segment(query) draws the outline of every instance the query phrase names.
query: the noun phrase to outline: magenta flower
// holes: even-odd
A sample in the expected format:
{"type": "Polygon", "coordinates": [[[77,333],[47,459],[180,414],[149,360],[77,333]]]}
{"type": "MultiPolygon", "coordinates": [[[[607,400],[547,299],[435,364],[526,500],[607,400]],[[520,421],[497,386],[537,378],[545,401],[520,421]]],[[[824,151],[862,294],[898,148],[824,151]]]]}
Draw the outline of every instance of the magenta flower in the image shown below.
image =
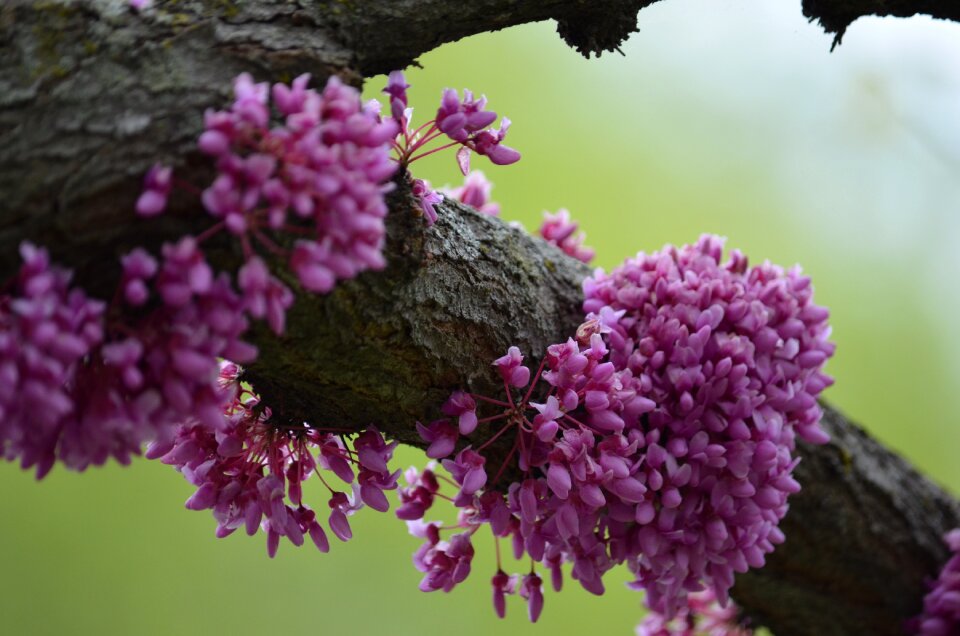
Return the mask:
{"type": "Polygon", "coordinates": [[[949,636],[956,633],[960,627],[960,528],[949,531],[944,539],[952,554],[942,569],[937,579],[929,584],[929,591],[924,598],[923,611],[920,615],[908,621],[905,627],[907,633],[922,636],[949,636]]]}
{"type": "MultiPolygon", "coordinates": [[[[443,463],[460,489],[450,498],[461,513],[456,526],[472,533],[487,523],[495,538],[509,538],[516,558],[526,557],[549,568],[553,587],[561,588],[565,563],[572,578],[590,593],[603,594],[605,572],[624,563],[636,577],[632,587],[646,591],[648,604],[668,622],[688,606],[688,590],[707,588],[724,607],[735,573],[762,566],[768,553],[785,538],[777,526],[799,484],[792,478],[796,437],[823,442],[816,397],[831,381],[820,369],[832,352],[826,311],[813,304],[810,280],[767,264],[751,269],[737,252],[722,265],[720,240],[705,236],[698,244],[633,259],[609,275],[598,272],[584,283],[586,319],[571,339],[548,347],[538,371],[531,375],[517,346],[493,363],[503,382],[504,396],[494,398],[458,392],[443,407],[449,419],[432,423],[427,441],[444,440],[444,453],[455,449],[456,419],[466,412],[478,415],[470,433],[473,444],[443,463]],[[509,449],[501,463],[488,473],[485,449],[501,438],[509,449]],[[505,474],[523,474],[510,484],[498,484],[505,474]]],[[[533,621],[542,609],[541,581],[535,570],[519,586],[533,621]]],[[[493,603],[498,614],[505,610],[504,577],[496,576],[493,603]]],[[[442,494],[430,491],[431,503],[442,494]]]]}
{"type": "Polygon", "coordinates": [[[148,281],[156,274],[158,267],[157,261],[147,252],[141,248],[136,248],[121,259],[123,270],[123,281],[121,285],[126,302],[135,307],[143,306],[147,301],[149,296],[148,281]]]}
{"type": "Polygon", "coordinates": [[[522,365],[523,357],[518,347],[510,347],[506,355],[495,360],[493,364],[497,367],[498,371],[506,384],[514,387],[521,388],[528,384],[530,377],[530,371],[528,367],[522,365]]]}
{"type": "Polygon", "coordinates": [[[242,526],[250,536],[262,529],[266,535],[268,554],[274,556],[283,537],[296,546],[302,545],[308,535],[318,551],[329,551],[329,540],[314,511],[303,503],[303,482],[315,474],[330,487],[319,471],[324,468],[352,486],[351,494],[330,490],[328,526],[334,535],[342,541],[350,540],[352,533],[348,518],[365,505],[384,512],[389,506],[383,491],[395,489],[399,471],[391,472],[388,466],[396,443],[387,443],[376,429],[368,429],[354,439],[352,449],[346,448],[340,436],[304,425],[299,428],[274,425],[269,408],[260,407],[258,397],[240,384],[237,366],[227,363],[222,366],[220,380],[231,399],[223,412],[223,424],[217,431],[192,423],[181,425],[171,443],[153,442],[147,454],[175,467],[198,489],[186,502],[187,509],[198,510],[211,509],[218,523],[217,537],[226,537],[242,526]]]}
{"type": "Polygon", "coordinates": [[[271,275],[264,261],[259,256],[253,256],[241,267],[238,273],[238,286],[243,296],[245,308],[252,317],[259,318],[266,318],[271,328],[276,334],[280,335],[284,332],[286,312],[293,304],[294,297],[292,292],[280,281],[271,275]]]}
{"type": "MultiPolygon", "coordinates": [[[[26,242],[19,247],[23,261],[11,296],[0,296],[0,450],[6,460],[19,460],[23,468],[36,467],[37,479],[42,478],[52,467],[57,457],[69,461],[73,468],[81,469],[92,463],[103,463],[113,448],[110,423],[78,418],[76,395],[77,377],[85,359],[102,341],[104,304],[87,298],[81,290],[69,288],[70,273],[51,266],[47,252],[26,242]]],[[[130,451],[125,447],[116,450],[118,456],[126,459],[130,451]]]]}
{"type": "Polygon", "coordinates": [[[406,112],[408,105],[407,90],[410,86],[406,81],[402,71],[392,71],[388,77],[388,83],[383,92],[389,96],[389,102],[391,111],[391,115],[400,125],[402,130],[407,130],[408,116],[406,112]]]}
{"type": "Polygon", "coordinates": [[[148,440],[163,445],[171,444],[177,426],[189,420],[219,432],[224,424],[223,410],[230,398],[219,381],[219,358],[251,359],[257,351],[241,339],[247,325],[239,300],[225,277],[215,277],[191,238],[164,247],[160,264],[140,249],[123,258],[124,274],[119,297],[139,308],[147,301],[149,283],[155,286],[159,305],[141,319],[116,331],[103,320],[103,303],[87,300],[79,290],[67,290],[68,274],[50,267],[46,253],[25,244],[19,289],[14,297],[0,300],[0,333],[5,362],[1,369],[10,395],[0,394],[0,408],[5,412],[0,437],[6,458],[19,457],[25,466],[37,465],[41,477],[57,458],[76,471],[112,458],[127,464],[148,440]]]}
{"type": "Polygon", "coordinates": [[[419,586],[420,590],[426,592],[441,590],[448,593],[458,584],[464,581],[470,573],[474,550],[468,533],[462,533],[451,536],[449,541],[427,542],[414,554],[414,563],[418,570],[425,574],[419,586]]]}
{"type": "Polygon", "coordinates": [[[435,459],[440,459],[448,456],[454,451],[458,437],[458,429],[451,425],[445,420],[437,420],[425,426],[418,422],[416,423],[417,430],[422,440],[430,444],[426,451],[426,456],[435,459]]]}
{"type": "Polygon", "coordinates": [[[457,188],[440,190],[444,195],[470,206],[482,213],[491,216],[500,216],[500,205],[490,200],[492,187],[492,183],[487,180],[483,172],[479,170],[473,170],[466,175],[463,186],[457,188]]]}
{"type": "Polygon", "coordinates": [[[420,210],[426,220],[428,227],[433,225],[436,221],[438,217],[436,209],[436,205],[440,204],[443,200],[443,196],[436,191],[432,190],[429,183],[421,179],[414,179],[411,191],[416,198],[420,207],[420,210]]]}
{"type": "MultiPolygon", "coordinates": [[[[388,83],[383,92],[390,97],[391,122],[395,122],[400,133],[394,145],[397,153],[397,162],[405,168],[415,161],[447,148],[458,146],[457,162],[465,176],[469,171],[470,156],[471,150],[486,156],[495,164],[504,166],[520,160],[520,152],[501,144],[511,122],[505,117],[498,131],[488,129],[497,120],[497,114],[486,109],[486,97],[474,98],[470,91],[465,90],[462,102],[456,90],[445,89],[435,118],[415,129],[411,124],[412,109],[407,106],[407,92],[408,85],[401,71],[395,71],[388,77],[388,83]],[[445,136],[453,142],[429,150],[425,149],[430,143],[445,136]]],[[[428,225],[436,221],[435,206],[443,199],[439,193],[430,189],[429,184],[420,179],[413,179],[412,188],[428,225]]],[[[473,192],[468,195],[476,199],[481,193],[473,192]]],[[[478,183],[475,187],[483,187],[478,183]]]]}
{"type": "Polygon", "coordinates": [[[405,472],[404,476],[408,486],[399,490],[401,505],[396,512],[398,518],[409,521],[421,519],[434,503],[434,498],[440,487],[434,472],[434,465],[432,462],[421,472],[412,467],[405,472]]]}
{"type": "Polygon", "coordinates": [[[504,618],[506,614],[506,596],[516,593],[517,583],[517,577],[508,575],[499,569],[492,579],[491,583],[493,590],[493,603],[495,611],[499,618],[504,618]]]}
{"type": "Polygon", "coordinates": [[[460,435],[469,435],[476,429],[478,422],[476,411],[477,405],[475,400],[468,394],[461,391],[458,391],[453,393],[446,403],[443,405],[442,410],[445,415],[456,417],[458,418],[458,427],[460,435]]]}
{"type": "Polygon", "coordinates": [[[742,625],[738,619],[736,606],[729,602],[726,608],[720,606],[712,592],[708,589],[703,591],[688,594],[686,606],[680,608],[675,616],[670,618],[652,611],[648,613],[636,629],[636,636],[752,636],[753,631],[742,625]]]}
{"type": "Polygon", "coordinates": [[[522,582],[519,588],[520,595],[527,600],[528,606],[528,614],[529,620],[533,623],[537,622],[543,608],[544,601],[541,587],[542,583],[540,577],[533,572],[523,578],[522,582]]]}
{"type": "MultiPolygon", "coordinates": [[[[168,197],[172,187],[172,168],[156,163],[148,172],[144,179],[144,190],[138,199],[135,207],[138,214],[143,217],[152,217],[161,214],[166,207],[168,197]]],[[[140,9],[148,5],[150,1],[136,8],[140,9]]]]}
{"type": "MultiPolygon", "coordinates": [[[[488,157],[493,164],[500,165],[509,165],[518,161],[521,157],[519,152],[502,144],[511,123],[509,119],[504,117],[499,129],[495,131],[489,130],[483,130],[479,132],[470,140],[464,144],[466,148],[488,157]]],[[[469,171],[469,162],[466,161],[466,171],[469,171]]],[[[461,170],[465,165],[461,163],[461,170]]]]}
{"type": "Polygon", "coordinates": [[[467,447],[459,453],[454,460],[444,460],[442,464],[461,487],[461,494],[466,495],[472,495],[482,488],[487,483],[487,475],[484,468],[485,460],[483,456],[467,447]]]}
{"type": "MultiPolygon", "coordinates": [[[[389,156],[390,144],[399,131],[393,119],[383,121],[375,110],[361,104],[359,93],[332,76],[321,93],[307,87],[309,75],[298,76],[291,85],[256,83],[244,73],[235,80],[235,101],[228,111],[208,111],[205,117],[206,130],[199,139],[199,148],[217,161],[218,176],[203,193],[203,205],[229,231],[245,240],[247,245],[258,243],[274,253],[278,249],[267,233],[292,232],[314,236],[299,240],[290,256],[290,266],[307,290],[326,294],[340,280],[349,279],[368,269],[383,269],[384,220],[387,210],[383,197],[398,166],[389,156]],[[270,127],[269,102],[269,96],[285,118],[281,126],[270,127]]],[[[253,265],[259,276],[248,275],[262,287],[254,295],[267,295],[252,304],[257,313],[267,317],[275,331],[283,330],[283,313],[290,301],[285,287],[272,277],[265,277],[260,265],[253,265]]]]}
{"type": "Polygon", "coordinates": [[[582,232],[576,233],[579,225],[570,219],[569,212],[565,209],[560,209],[556,214],[544,213],[544,220],[539,230],[540,235],[547,241],[563,250],[567,254],[588,264],[595,257],[595,251],[582,245],[586,235],[582,232]]]}

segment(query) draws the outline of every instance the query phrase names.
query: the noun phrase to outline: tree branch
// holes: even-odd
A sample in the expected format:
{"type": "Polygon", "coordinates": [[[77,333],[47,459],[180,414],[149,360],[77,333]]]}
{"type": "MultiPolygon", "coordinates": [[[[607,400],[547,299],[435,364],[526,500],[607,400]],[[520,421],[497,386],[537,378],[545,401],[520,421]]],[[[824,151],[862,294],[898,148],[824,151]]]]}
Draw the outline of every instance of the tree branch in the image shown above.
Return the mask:
{"type": "MultiPolygon", "coordinates": [[[[109,280],[114,257],[121,250],[142,241],[142,227],[127,216],[145,170],[155,161],[169,161],[192,172],[202,166],[194,153],[194,142],[202,124],[199,115],[208,106],[224,103],[232,78],[244,70],[274,80],[310,71],[318,82],[335,72],[357,85],[366,76],[408,66],[421,54],[441,44],[477,33],[529,22],[554,19],[563,38],[585,56],[615,49],[637,28],[637,12],[656,0],[366,0],[362,2],[253,0],[155,1],[154,8],[137,15],[124,0],[13,0],[0,7],[0,207],[0,278],[8,275],[16,265],[14,248],[25,236],[53,247],[54,255],[75,267],[83,280],[109,280]]],[[[920,13],[960,21],[960,8],[951,0],[804,0],[803,13],[839,38],[850,23],[861,15],[910,15],[920,13]]],[[[152,233],[157,244],[192,228],[188,220],[174,218],[152,233]]]]}
{"type": "MultiPolygon", "coordinates": [[[[131,213],[145,168],[157,160],[175,162],[178,172],[202,180],[206,169],[194,149],[204,107],[223,105],[232,78],[241,71],[276,80],[310,70],[319,82],[335,72],[358,85],[362,76],[406,66],[434,46],[475,33],[548,18],[558,19],[561,36],[585,54],[615,49],[636,26],[636,12],[650,0],[366,0],[362,2],[156,1],[156,8],[136,16],[125,0],[15,0],[0,7],[0,281],[17,268],[16,245],[26,238],[49,247],[58,261],[76,270],[84,286],[105,295],[117,277],[116,256],[138,243],[155,246],[210,223],[189,198],[173,199],[171,215],[147,223],[131,213]]],[[[339,286],[327,297],[301,297],[289,318],[288,334],[282,341],[258,332],[261,360],[249,372],[258,389],[285,417],[360,427],[373,423],[405,442],[418,443],[411,423],[433,417],[451,389],[465,385],[484,392],[494,379],[488,364],[512,343],[535,356],[570,334],[581,320],[579,283],[588,269],[548,245],[461,206],[444,205],[439,223],[428,231],[411,213],[408,196],[402,188],[391,202],[387,270],[339,286]]],[[[804,447],[798,477],[803,486],[783,524],[788,542],[772,555],[766,568],[740,577],[733,593],[748,614],[780,634],[899,634],[901,621],[920,611],[924,577],[934,576],[947,555],[939,536],[958,524],[957,502],[829,408],[825,425],[835,440],[825,447],[804,447]]],[[[857,16],[923,14],[960,21],[956,2],[928,0],[805,0],[803,13],[839,36],[857,16]]],[[[234,258],[228,247],[213,254],[222,266],[234,258]]]]}
{"type": "Polygon", "coordinates": [[[960,21],[960,5],[952,0],[803,0],[803,14],[811,21],[817,21],[827,33],[835,35],[833,47],[839,45],[848,27],[859,18],[868,16],[911,17],[917,15],[926,15],[939,19],[954,21],[960,21]]]}

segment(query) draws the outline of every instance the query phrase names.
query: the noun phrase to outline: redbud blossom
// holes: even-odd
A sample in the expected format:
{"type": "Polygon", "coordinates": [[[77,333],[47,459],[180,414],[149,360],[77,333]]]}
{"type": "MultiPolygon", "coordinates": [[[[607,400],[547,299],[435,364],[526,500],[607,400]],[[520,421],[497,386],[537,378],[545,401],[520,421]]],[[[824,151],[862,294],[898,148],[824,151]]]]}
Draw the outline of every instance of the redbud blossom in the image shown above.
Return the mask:
{"type": "Polygon", "coordinates": [[[924,598],[923,613],[907,622],[906,633],[922,636],[950,636],[960,631],[960,528],[949,531],[944,539],[951,552],[950,558],[943,567],[937,579],[929,584],[929,591],[924,598]]]}
{"type": "Polygon", "coordinates": [[[680,608],[672,619],[651,610],[635,630],[636,636],[752,636],[753,631],[739,623],[737,616],[737,607],[729,602],[726,608],[721,607],[712,592],[708,589],[703,591],[688,594],[686,606],[680,608]]]}
{"type": "Polygon", "coordinates": [[[540,235],[547,241],[563,250],[566,254],[584,262],[589,263],[595,257],[595,251],[582,245],[586,235],[582,232],[576,233],[579,225],[570,219],[569,212],[565,209],[560,209],[556,214],[544,213],[544,220],[539,230],[540,235]]]}
{"type": "MultiPolygon", "coordinates": [[[[735,573],[763,566],[766,555],[785,539],[778,526],[787,509],[787,497],[800,488],[794,477],[796,436],[815,443],[825,441],[815,397],[832,382],[820,369],[832,352],[826,310],[813,304],[811,283],[796,270],[786,272],[768,263],[750,269],[737,251],[721,264],[722,241],[707,235],[695,245],[632,258],[609,275],[599,271],[584,283],[586,319],[572,339],[547,347],[541,368],[533,375],[517,346],[494,362],[507,395],[497,398],[458,392],[443,407],[451,421],[441,420],[419,429],[435,457],[456,451],[456,417],[479,414],[468,445],[443,463],[459,490],[451,499],[461,512],[458,526],[474,533],[485,523],[496,537],[510,538],[516,558],[526,556],[550,569],[554,588],[562,586],[561,564],[569,564],[571,577],[592,594],[604,593],[603,574],[623,563],[637,576],[631,587],[646,591],[648,604],[668,621],[688,606],[688,591],[706,587],[724,607],[735,573]],[[499,465],[488,466],[487,448],[501,438],[509,449],[499,465]],[[497,483],[506,474],[513,483],[497,483]]],[[[540,578],[531,572],[520,587],[534,621],[542,608],[540,578]]],[[[501,576],[494,585],[494,607],[499,614],[504,601],[501,576]]],[[[440,493],[431,491],[415,512],[421,516],[440,493]]]]}
{"type": "Polygon", "coordinates": [[[472,207],[484,214],[492,216],[500,216],[500,205],[490,200],[492,185],[481,170],[473,170],[466,175],[463,186],[456,188],[445,188],[440,190],[442,194],[472,207]]]}
{"type": "Polygon", "coordinates": [[[136,203],[136,212],[143,217],[150,217],[158,215],[164,211],[172,186],[172,167],[155,164],[148,172],[144,179],[144,189],[136,203]]]}

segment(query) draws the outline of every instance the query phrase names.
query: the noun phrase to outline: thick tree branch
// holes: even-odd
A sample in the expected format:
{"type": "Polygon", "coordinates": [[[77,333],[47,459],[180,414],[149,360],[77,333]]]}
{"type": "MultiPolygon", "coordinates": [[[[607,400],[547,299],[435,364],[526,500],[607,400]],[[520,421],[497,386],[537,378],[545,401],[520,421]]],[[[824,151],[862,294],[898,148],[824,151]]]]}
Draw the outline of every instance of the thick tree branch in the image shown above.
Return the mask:
{"type": "MultiPolygon", "coordinates": [[[[178,173],[202,183],[205,169],[193,150],[204,108],[223,104],[233,76],[244,70],[274,80],[310,70],[319,82],[332,72],[358,84],[362,76],[406,66],[427,50],[470,34],[548,18],[558,19],[561,36],[585,54],[615,49],[636,26],[635,15],[650,0],[393,0],[272,2],[264,0],[155,2],[156,8],[140,16],[129,11],[125,0],[15,0],[0,7],[0,280],[17,267],[16,244],[27,238],[45,245],[90,288],[106,293],[116,276],[116,256],[135,244],[155,245],[210,223],[188,197],[173,200],[174,213],[158,221],[136,221],[131,212],[143,172],[156,160],[175,162],[178,173]]],[[[326,298],[302,297],[290,317],[289,334],[282,340],[258,333],[263,356],[249,376],[284,417],[358,426],[374,423],[403,441],[416,443],[411,422],[433,417],[452,387],[467,385],[483,391],[493,380],[488,363],[512,343],[534,355],[570,334],[581,320],[579,283],[587,268],[550,247],[500,223],[456,206],[443,208],[440,222],[428,231],[411,213],[402,188],[392,202],[387,270],[340,286],[326,298]]],[[[747,612],[779,634],[898,634],[901,621],[919,611],[923,577],[933,576],[946,555],[939,536],[959,521],[956,501],[830,409],[826,426],[835,439],[826,447],[804,448],[799,477],[804,486],[784,524],[788,543],[774,553],[765,569],[738,578],[735,595],[747,612]]],[[[956,2],[928,0],[804,0],[803,13],[839,35],[857,16],[923,14],[960,21],[956,2]]],[[[214,254],[222,264],[232,260],[229,248],[214,254]]]]}
{"type": "Polygon", "coordinates": [[[537,359],[549,345],[570,336],[583,320],[581,282],[590,268],[540,240],[456,203],[444,203],[438,223],[429,230],[414,212],[414,202],[404,190],[394,198],[388,225],[388,266],[382,273],[372,273],[338,286],[329,296],[301,296],[288,316],[288,335],[281,339],[269,337],[265,329],[259,341],[262,359],[247,375],[268,403],[293,420],[359,428],[374,423],[403,441],[422,445],[411,424],[440,417],[439,407],[455,388],[466,386],[492,394],[497,388],[491,362],[514,344],[537,359]]]}
{"type": "MultiPolygon", "coordinates": [[[[55,247],[56,255],[75,266],[83,279],[107,280],[108,267],[101,259],[141,240],[141,229],[126,214],[136,195],[141,174],[155,161],[167,160],[192,170],[197,164],[192,154],[203,108],[223,103],[233,77],[243,70],[275,80],[310,70],[319,82],[334,72],[358,84],[361,77],[407,66],[422,53],[465,36],[527,22],[554,19],[563,38],[585,55],[616,49],[637,27],[637,12],[655,0],[364,0],[358,3],[341,0],[179,0],[155,0],[153,9],[137,15],[124,0],[12,0],[0,5],[0,276],[6,276],[15,265],[14,248],[25,236],[55,247]]],[[[927,14],[946,19],[960,20],[960,9],[954,0],[804,0],[803,13],[839,36],[857,16],[927,14]]],[[[187,226],[169,220],[156,241],[180,234],[187,226]]]]}
{"type": "Polygon", "coordinates": [[[960,4],[952,0],[803,0],[803,13],[810,21],[817,21],[827,33],[835,34],[834,46],[839,44],[848,27],[858,18],[869,16],[911,17],[917,15],[927,15],[935,18],[960,22],[960,4]]]}

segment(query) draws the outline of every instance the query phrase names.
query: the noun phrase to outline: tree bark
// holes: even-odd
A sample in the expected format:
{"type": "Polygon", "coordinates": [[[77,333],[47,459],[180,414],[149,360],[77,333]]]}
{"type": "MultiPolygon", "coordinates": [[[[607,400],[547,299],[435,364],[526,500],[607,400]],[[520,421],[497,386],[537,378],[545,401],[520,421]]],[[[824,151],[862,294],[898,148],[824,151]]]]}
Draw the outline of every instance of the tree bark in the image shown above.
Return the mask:
{"type": "MultiPolygon", "coordinates": [[[[210,225],[192,197],[173,197],[170,214],[147,222],[131,213],[145,170],[156,161],[175,164],[177,173],[201,183],[209,170],[194,149],[204,108],[224,105],[234,76],[246,70],[263,79],[286,79],[309,70],[319,84],[332,72],[357,85],[368,75],[404,67],[438,44],[524,22],[555,19],[563,39],[586,55],[615,49],[636,27],[636,12],[655,0],[494,0],[164,1],[137,15],[124,0],[14,0],[0,7],[0,282],[19,266],[15,247],[25,239],[42,244],[90,290],[106,297],[118,275],[117,257],[136,244],[151,247],[210,225]]],[[[387,269],[338,286],[326,297],[302,296],[289,316],[288,335],[278,340],[262,330],[255,335],[262,355],[248,375],[273,408],[293,420],[360,427],[373,423],[403,442],[418,444],[412,422],[435,417],[452,388],[467,386],[484,393],[494,382],[489,363],[513,343],[536,359],[548,344],[564,340],[582,320],[580,282],[589,269],[545,243],[454,203],[442,206],[439,222],[428,231],[413,214],[408,191],[401,187],[391,199],[387,269]]],[[[766,568],[739,577],[734,594],[746,613],[778,634],[899,634],[902,621],[920,611],[924,578],[934,576],[948,554],[939,537],[960,522],[955,500],[828,407],[825,425],[834,440],[824,447],[803,447],[798,477],[803,486],[783,524],[788,541],[772,555],[766,568]]],[[[928,0],[804,0],[803,13],[839,37],[857,16],[926,14],[960,21],[957,2],[928,0]]],[[[225,242],[211,256],[222,266],[229,266],[236,256],[225,242]]]]}
{"type": "Polygon", "coordinates": [[[960,22],[960,4],[952,0],[803,0],[803,14],[811,21],[817,21],[827,33],[834,34],[834,47],[840,43],[848,27],[860,17],[870,16],[911,17],[917,15],[927,15],[935,18],[960,22]]]}

